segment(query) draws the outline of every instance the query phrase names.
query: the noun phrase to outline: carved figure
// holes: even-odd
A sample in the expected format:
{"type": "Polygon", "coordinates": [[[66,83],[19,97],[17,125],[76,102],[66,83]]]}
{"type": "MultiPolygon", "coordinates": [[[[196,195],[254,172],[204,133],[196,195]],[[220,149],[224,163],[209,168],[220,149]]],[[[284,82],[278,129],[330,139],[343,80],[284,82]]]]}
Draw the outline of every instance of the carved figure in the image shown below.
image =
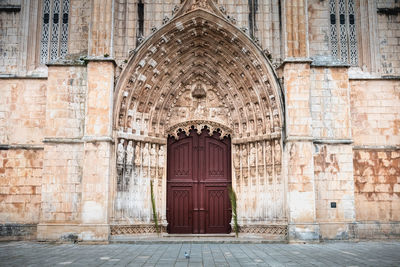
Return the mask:
{"type": "Polygon", "coordinates": [[[164,146],[162,145],[161,144],[159,150],[158,154],[159,158],[157,159],[159,160],[158,165],[161,169],[162,167],[163,169],[165,160],[164,150],[164,146]]]}
{"type": "Polygon", "coordinates": [[[132,141],[129,141],[126,149],[126,164],[128,165],[132,165],[133,163],[134,149],[132,143],[132,141]]]}
{"type": "Polygon", "coordinates": [[[145,145],[143,149],[143,165],[145,166],[149,166],[149,159],[150,161],[149,154],[149,150],[148,143],[145,143],[145,145]]]}
{"type": "Polygon", "coordinates": [[[240,166],[240,147],[239,145],[235,145],[234,163],[234,167],[237,168],[241,167],[240,166]]]}
{"type": "Polygon", "coordinates": [[[263,157],[263,150],[262,146],[263,146],[262,142],[259,142],[258,145],[258,165],[263,165],[264,160],[263,157]]]}
{"type": "Polygon", "coordinates": [[[125,157],[124,140],[125,139],[121,139],[119,145],[118,143],[117,152],[117,164],[123,165],[125,157]]]}
{"type": "Polygon", "coordinates": [[[138,165],[136,166],[140,165],[141,161],[140,154],[140,143],[138,142],[136,143],[135,154],[135,165],[138,165]]]}
{"type": "Polygon", "coordinates": [[[250,155],[249,160],[250,158],[250,164],[251,166],[255,166],[256,153],[256,149],[254,143],[251,143],[250,148],[250,155]]]}
{"type": "Polygon", "coordinates": [[[151,166],[156,166],[156,151],[155,144],[153,144],[151,145],[150,156],[150,161],[151,166]]]}
{"type": "Polygon", "coordinates": [[[242,161],[245,166],[246,168],[247,166],[248,155],[247,152],[247,146],[245,143],[242,147],[242,161]]]}
{"type": "Polygon", "coordinates": [[[279,141],[276,141],[275,146],[275,162],[278,164],[282,163],[281,162],[281,147],[279,141]]]}

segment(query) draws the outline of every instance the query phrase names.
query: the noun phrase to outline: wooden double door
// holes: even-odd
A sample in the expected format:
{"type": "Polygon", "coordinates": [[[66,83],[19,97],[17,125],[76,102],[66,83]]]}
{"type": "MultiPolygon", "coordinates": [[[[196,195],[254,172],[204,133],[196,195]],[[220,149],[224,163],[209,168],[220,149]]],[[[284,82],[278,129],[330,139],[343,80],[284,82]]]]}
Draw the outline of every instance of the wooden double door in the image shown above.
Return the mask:
{"type": "Polygon", "coordinates": [[[219,134],[214,132],[212,136],[209,135],[207,129],[203,129],[199,136],[195,130],[191,130],[189,137],[182,133],[179,139],[169,138],[168,143],[167,166],[167,209],[168,233],[178,233],[182,234],[189,233],[199,234],[216,233],[230,233],[231,207],[228,192],[228,188],[231,184],[231,142],[230,138],[219,139],[219,134]]]}

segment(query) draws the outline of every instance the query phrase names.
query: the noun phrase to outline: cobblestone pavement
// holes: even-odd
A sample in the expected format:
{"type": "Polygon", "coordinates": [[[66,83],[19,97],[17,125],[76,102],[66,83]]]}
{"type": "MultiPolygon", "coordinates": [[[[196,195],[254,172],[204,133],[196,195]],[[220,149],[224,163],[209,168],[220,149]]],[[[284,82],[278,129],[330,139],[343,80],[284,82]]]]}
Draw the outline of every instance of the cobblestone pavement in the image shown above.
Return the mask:
{"type": "Polygon", "coordinates": [[[77,266],[220,266],[329,266],[400,266],[400,242],[396,241],[391,242],[382,241],[378,242],[361,242],[357,243],[343,242],[312,244],[187,244],[126,244],[92,245],[56,244],[25,242],[0,242],[0,266],[60,266],[64,265],[77,266]],[[185,252],[190,253],[190,259],[185,259],[185,252]]]}

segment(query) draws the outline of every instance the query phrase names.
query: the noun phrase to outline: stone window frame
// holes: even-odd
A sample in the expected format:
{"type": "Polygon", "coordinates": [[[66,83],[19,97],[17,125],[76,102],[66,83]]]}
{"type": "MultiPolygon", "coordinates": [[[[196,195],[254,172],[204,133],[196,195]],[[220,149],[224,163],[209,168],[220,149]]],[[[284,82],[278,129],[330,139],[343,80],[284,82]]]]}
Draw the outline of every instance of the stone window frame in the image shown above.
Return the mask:
{"type": "Polygon", "coordinates": [[[360,34],[359,29],[359,22],[360,18],[358,15],[359,2],[356,0],[329,0],[329,25],[330,29],[329,46],[332,57],[333,57],[344,63],[354,66],[359,66],[359,55],[360,51],[359,46],[359,38],[360,34]]]}
{"type": "Polygon", "coordinates": [[[70,18],[71,0],[41,0],[40,5],[39,14],[38,18],[40,27],[38,39],[39,43],[39,64],[42,65],[54,60],[65,57],[68,52],[68,42],[70,26],[70,18]]]}

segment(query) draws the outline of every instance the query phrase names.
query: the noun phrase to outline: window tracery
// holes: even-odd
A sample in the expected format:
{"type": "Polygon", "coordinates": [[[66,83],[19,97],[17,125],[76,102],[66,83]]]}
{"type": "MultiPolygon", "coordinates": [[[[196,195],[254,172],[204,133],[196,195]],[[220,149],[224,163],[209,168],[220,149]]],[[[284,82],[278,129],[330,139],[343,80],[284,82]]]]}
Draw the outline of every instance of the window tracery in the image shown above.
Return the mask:
{"type": "Polygon", "coordinates": [[[43,64],[47,63],[50,60],[54,60],[60,57],[64,57],[67,53],[68,49],[68,30],[69,10],[70,0],[43,0],[42,27],[41,39],[40,52],[40,63],[43,64]]]}
{"type": "Polygon", "coordinates": [[[358,65],[358,59],[357,38],[356,33],[354,0],[330,0],[329,4],[330,12],[330,38],[331,52],[332,56],[338,59],[344,63],[348,63],[352,65],[358,65]]]}

